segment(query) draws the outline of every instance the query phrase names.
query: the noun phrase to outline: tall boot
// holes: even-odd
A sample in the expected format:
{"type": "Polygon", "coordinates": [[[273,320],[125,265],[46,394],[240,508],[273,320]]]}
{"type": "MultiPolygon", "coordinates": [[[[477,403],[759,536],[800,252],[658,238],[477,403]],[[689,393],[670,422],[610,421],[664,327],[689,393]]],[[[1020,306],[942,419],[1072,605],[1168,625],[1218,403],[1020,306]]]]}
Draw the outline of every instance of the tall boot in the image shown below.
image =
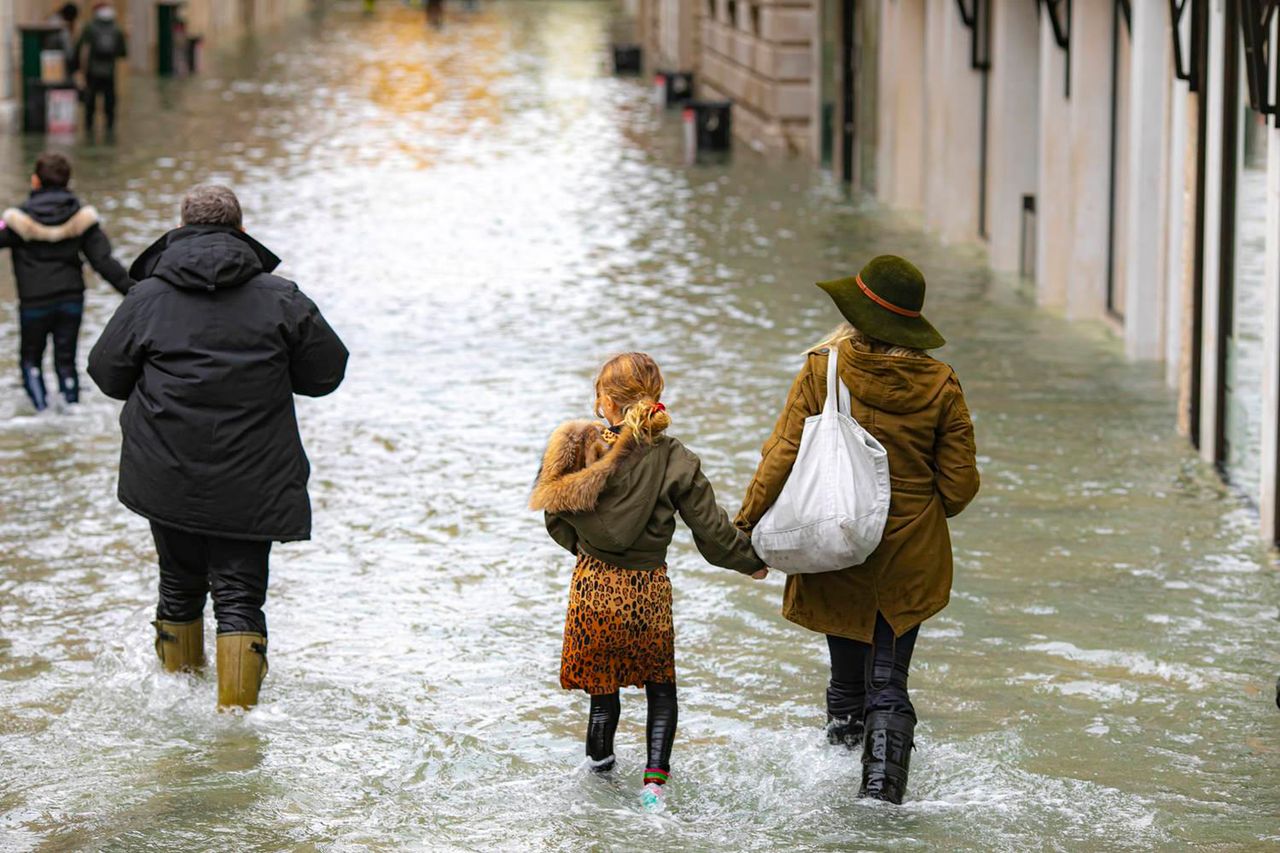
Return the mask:
{"type": "Polygon", "coordinates": [[[914,744],[915,719],[912,715],[887,711],[872,711],[866,718],[866,728],[862,760],[863,765],[862,784],[859,796],[900,804],[905,796],[908,778],[910,757],[914,744]]]}
{"type": "Polygon", "coordinates": [[[267,672],[267,638],[262,634],[251,632],[230,632],[217,635],[218,710],[222,711],[234,708],[248,709],[257,704],[260,686],[267,672]]]}
{"type": "Polygon", "coordinates": [[[156,629],[155,650],[165,672],[194,671],[202,669],[205,664],[205,657],[203,639],[203,618],[184,622],[158,620],[151,622],[156,629]]]}

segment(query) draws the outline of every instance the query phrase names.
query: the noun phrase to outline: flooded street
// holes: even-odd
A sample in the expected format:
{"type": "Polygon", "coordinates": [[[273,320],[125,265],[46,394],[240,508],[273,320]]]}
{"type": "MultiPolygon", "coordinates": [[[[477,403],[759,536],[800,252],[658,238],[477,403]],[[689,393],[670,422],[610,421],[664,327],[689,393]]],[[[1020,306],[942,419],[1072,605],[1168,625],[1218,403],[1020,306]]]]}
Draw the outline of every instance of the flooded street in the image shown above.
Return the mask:
{"type": "MultiPolygon", "coordinates": [[[[271,665],[259,708],[244,718],[215,714],[213,675],[163,677],[151,646],[157,572],[148,525],[115,501],[119,407],[89,385],[80,411],[35,419],[18,385],[16,306],[7,258],[0,287],[0,850],[567,850],[633,848],[712,850],[1257,848],[1280,843],[1280,716],[1273,699],[1280,662],[1280,589],[1249,512],[1173,431],[1174,401],[1158,369],[1125,363],[1121,344],[1100,327],[1066,324],[989,274],[972,251],[943,247],[902,219],[852,199],[809,163],[765,160],[740,145],[728,164],[683,166],[679,112],[654,113],[648,83],[608,75],[610,4],[554,0],[453,11],[444,33],[426,33],[421,13],[391,5],[371,19],[348,8],[297,25],[286,43],[249,42],[191,81],[128,80],[115,145],[72,144],[76,191],[100,209],[119,256],[129,260],[176,221],[178,202],[190,184],[217,179],[241,194],[247,229],[285,260],[280,272],[314,297],[353,353],[346,382],[333,397],[297,403],[312,467],[314,541],[275,548],[270,599],[271,665]],[[907,804],[900,809],[857,800],[859,758],[824,742],[825,641],[780,618],[781,575],[758,584],[701,562],[684,531],[672,555],[681,711],[668,812],[645,816],[637,806],[645,736],[642,692],[625,690],[615,779],[580,773],[587,698],[558,688],[560,641],[572,563],[524,505],[547,433],[564,418],[590,416],[592,372],[616,350],[645,349],[665,368],[673,433],[699,453],[724,505],[734,512],[805,349],[839,319],[813,281],[848,274],[882,251],[913,257],[929,279],[929,316],[952,343],[938,354],[958,368],[975,420],[985,488],[954,526],[956,579],[951,606],[922,628],[911,685],[921,724],[907,804]]],[[[20,201],[41,139],[0,138],[0,199],[20,201]]],[[[80,361],[120,299],[100,282],[90,290],[80,361]]]]}

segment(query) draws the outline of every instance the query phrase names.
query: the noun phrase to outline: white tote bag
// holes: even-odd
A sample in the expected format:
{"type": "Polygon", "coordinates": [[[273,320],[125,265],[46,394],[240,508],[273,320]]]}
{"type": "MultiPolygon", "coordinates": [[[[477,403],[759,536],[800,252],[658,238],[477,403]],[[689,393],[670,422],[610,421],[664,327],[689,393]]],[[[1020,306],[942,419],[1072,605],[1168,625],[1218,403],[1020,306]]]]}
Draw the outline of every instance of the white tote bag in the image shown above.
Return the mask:
{"type": "Polygon", "coordinates": [[[838,347],[832,346],[828,355],[827,396],[822,412],[806,420],[795,464],[779,496],[754,529],[751,542],[766,565],[789,574],[818,573],[861,565],[882,540],[890,502],[889,470],[886,449],[850,415],[849,392],[838,377],[838,347]]]}

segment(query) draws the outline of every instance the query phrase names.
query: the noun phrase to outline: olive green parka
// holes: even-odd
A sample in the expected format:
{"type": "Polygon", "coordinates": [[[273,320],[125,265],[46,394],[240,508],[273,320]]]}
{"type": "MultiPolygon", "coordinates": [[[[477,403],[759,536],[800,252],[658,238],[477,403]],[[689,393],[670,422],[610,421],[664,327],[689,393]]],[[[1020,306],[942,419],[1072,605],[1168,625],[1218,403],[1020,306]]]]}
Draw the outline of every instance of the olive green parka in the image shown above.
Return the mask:
{"type": "MultiPolygon", "coordinates": [[[[961,387],[951,366],[926,356],[887,355],[861,351],[846,343],[840,347],[839,375],[850,391],[853,417],[887,450],[891,480],[891,501],[883,541],[862,565],[832,572],[789,576],[785,585],[783,616],[810,630],[865,642],[871,642],[877,610],[883,614],[898,636],[915,627],[947,606],[952,582],[953,558],[947,519],[960,513],[976,495],[979,485],[973,428],[961,387]]],[[[811,353],[794,384],[761,459],[735,523],[746,532],[752,529],[777,499],[795,463],[805,419],[820,412],[826,397],[827,349],[811,353]]]]}
{"type": "Polygon", "coordinates": [[[717,501],[697,456],[672,437],[659,434],[651,444],[640,441],[626,428],[610,443],[606,441],[607,426],[597,421],[570,421],[556,430],[549,441],[530,501],[530,508],[544,511],[547,530],[556,542],[575,555],[580,551],[619,568],[642,570],[666,566],[667,550],[675,530],[677,513],[691,530],[698,550],[709,563],[750,575],[765,566],[751,547],[749,536],[737,529],[717,501]]]}

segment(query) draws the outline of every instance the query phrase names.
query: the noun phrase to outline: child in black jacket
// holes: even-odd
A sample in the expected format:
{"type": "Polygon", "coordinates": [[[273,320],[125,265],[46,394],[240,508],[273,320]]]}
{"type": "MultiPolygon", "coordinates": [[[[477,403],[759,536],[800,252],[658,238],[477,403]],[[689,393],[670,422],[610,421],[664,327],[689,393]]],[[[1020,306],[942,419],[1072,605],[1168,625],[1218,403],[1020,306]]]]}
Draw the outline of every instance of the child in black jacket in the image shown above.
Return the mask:
{"type": "Polygon", "coordinates": [[[113,258],[111,245],[100,225],[96,209],[83,205],[68,189],[71,173],[71,162],[61,154],[45,152],[36,161],[30,198],[19,208],[6,209],[0,217],[0,249],[11,248],[18,295],[21,330],[20,363],[24,388],[38,412],[47,408],[47,394],[41,368],[48,337],[53,336],[54,362],[60,390],[68,405],[79,402],[79,382],[76,367],[76,352],[84,299],[83,258],[120,293],[126,293],[132,282],[123,266],[113,258]]]}

